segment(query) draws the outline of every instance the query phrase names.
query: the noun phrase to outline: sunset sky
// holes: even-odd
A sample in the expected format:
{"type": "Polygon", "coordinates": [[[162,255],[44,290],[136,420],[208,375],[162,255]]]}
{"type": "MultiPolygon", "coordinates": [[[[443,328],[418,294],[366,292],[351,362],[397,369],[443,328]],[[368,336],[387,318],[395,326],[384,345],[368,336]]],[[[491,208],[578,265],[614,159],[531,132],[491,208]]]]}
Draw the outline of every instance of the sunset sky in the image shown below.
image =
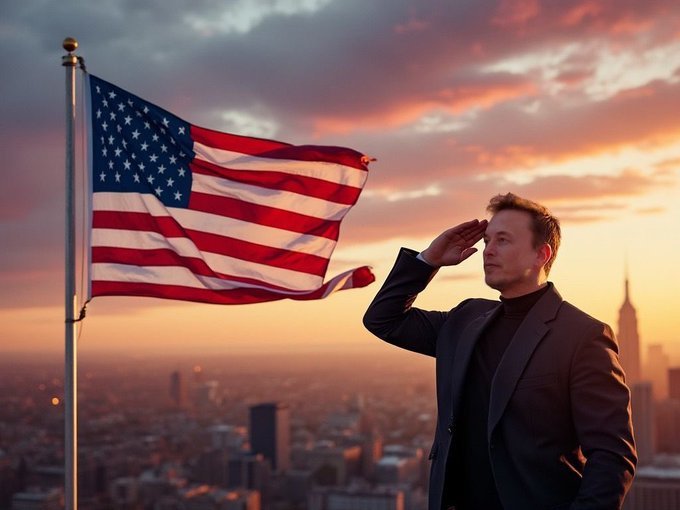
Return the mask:
{"type": "MultiPolygon", "coordinates": [[[[372,355],[386,348],[361,327],[362,314],[387,274],[401,245],[423,250],[438,232],[470,218],[483,218],[489,197],[511,191],[546,204],[562,220],[563,242],[550,277],[564,298],[615,328],[627,272],[633,304],[637,310],[644,355],[648,344],[661,343],[676,365],[680,365],[680,85],[680,3],[676,0],[368,0],[168,0],[91,2],[32,0],[4,2],[0,8],[1,77],[0,296],[0,352],[59,352],[63,349],[64,263],[64,74],[61,43],[67,35],[77,38],[89,71],[202,127],[294,143],[348,146],[376,158],[359,203],[346,217],[328,277],[360,265],[372,265],[378,281],[364,289],[343,291],[323,301],[220,306],[135,298],[97,298],[89,307],[80,340],[80,353],[119,352],[138,354],[322,351],[336,352],[364,350],[372,355]]],[[[483,282],[479,253],[458,267],[442,269],[416,305],[432,309],[449,309],[467,296],[498,297],[483,282]]]]}

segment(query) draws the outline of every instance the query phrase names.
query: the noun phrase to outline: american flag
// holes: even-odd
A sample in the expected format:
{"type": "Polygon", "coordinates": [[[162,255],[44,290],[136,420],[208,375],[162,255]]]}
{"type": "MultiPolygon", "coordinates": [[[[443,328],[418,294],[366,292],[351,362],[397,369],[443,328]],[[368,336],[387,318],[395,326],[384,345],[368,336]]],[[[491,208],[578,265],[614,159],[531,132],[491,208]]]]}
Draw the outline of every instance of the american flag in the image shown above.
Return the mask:
{"type": "Polygon", "coordinates": [[[90,280],[92,296],[117,295],[142,296],[226,304],[252,303],[284,299],[308,300],[322,298],[337,290],[366,286],[375,280],[370,268],[364,266],[341,274],[323,283],[329,262],[338,239],[341,220],[356,202],[367,179],[367,157],[351,149],[325,146],[294,146],[281,142],[222,133],[189,124],[167,111],[97,77],[88,75],[92,199],[90,280]]]}

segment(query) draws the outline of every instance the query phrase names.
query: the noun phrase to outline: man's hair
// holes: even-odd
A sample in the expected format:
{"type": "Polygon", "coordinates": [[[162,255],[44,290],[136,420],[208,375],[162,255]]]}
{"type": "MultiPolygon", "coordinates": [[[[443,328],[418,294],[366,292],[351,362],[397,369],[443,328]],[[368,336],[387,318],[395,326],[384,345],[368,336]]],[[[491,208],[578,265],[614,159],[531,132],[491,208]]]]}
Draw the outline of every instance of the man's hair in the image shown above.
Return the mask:
{"type": "Polygon", "coordinates": [[[552,250],[551,258],[547,261],[544,267],[547,276],[555,258],[560,245],[561,237],[561,231],[559,221],[546,207],[527,199],[518,196],[512,193],[507,193],[504,195],[497,195],[491,198],[487,207],[488,212],[495,214],[503,210],[514,210],[523,211],[529,214],[531,218],[531,225],[533,233],[533,244],[534,248],[538,248],[544,244],[548,244],[552,250]]]}

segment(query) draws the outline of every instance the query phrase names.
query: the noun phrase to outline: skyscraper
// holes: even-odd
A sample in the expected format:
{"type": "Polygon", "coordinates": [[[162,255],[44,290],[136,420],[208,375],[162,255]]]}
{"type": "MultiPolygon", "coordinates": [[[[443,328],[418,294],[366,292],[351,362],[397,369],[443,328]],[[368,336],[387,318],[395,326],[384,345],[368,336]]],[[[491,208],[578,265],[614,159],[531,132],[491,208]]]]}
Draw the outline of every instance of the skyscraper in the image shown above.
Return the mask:
{"type": "Polygon", "coordinates": [[[290,411],[287,405],[279,403],[265,403],[250,407],[250,441],[252,453],[261,454],[272,463],[272,469],[277,472],[287,471],[290,466],[290,411]]]}
{"type": "Polygon", "coordinates": [[[170,386],[169,393],[172,403],[178,408],[182,406],[183,402],[183,392],[181,372],[177,371],[173,371],[170,376],[170,386]]]}
{"type": "Polygon", "coordinates": [[[632,416],[637,452],[640,465],[649,465],[653,460],[655,452],[654,406],[651,382],[643,381],[631,385],[631,392],[632,416]]]}
{"type": "Polygon", "coordinates": [[[680,401],[680,367],[673,367],[668,369],[669,398],[680,401]]]}
{"type": "Polygon", "coordinates": [[[640,365],[640,340],[638,332],[638,325],[636,311],[630,300],[629,291],[629,283],[627,275],[625,282],[625,294],[624,301],[619,310],[618,330],[617,337],[619,342],[620,356],[621,363],[625,372],[628,385],[631,386],[641,380],[640,365]]]}

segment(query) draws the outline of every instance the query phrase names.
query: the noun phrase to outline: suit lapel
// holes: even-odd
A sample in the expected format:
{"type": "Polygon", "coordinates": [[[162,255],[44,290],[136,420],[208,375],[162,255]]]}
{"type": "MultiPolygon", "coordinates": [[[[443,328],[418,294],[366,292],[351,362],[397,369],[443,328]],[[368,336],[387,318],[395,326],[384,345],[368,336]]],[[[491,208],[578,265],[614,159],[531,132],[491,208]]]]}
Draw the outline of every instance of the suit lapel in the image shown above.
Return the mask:
{"type": "Polygon", "coordinates": [[[501,310],[501,304],[481,315],[467,326],[462,334],[456,347],[452,368],[452,408],[456,413],[460,400],[463,382],[474,347],[482,332],[485,328],[501,310]]]}
{"type": "Polygon", "coordinates": [[[550,330],[550,327],[545,323],[553,321],[563,300],[553,286],[536,304],[530,311],[516,332],[500,362],[492,382],[488,424],[488,431],[489,437],[500,419],[515,389],[516,385],[535,349],[550,330]]]}

